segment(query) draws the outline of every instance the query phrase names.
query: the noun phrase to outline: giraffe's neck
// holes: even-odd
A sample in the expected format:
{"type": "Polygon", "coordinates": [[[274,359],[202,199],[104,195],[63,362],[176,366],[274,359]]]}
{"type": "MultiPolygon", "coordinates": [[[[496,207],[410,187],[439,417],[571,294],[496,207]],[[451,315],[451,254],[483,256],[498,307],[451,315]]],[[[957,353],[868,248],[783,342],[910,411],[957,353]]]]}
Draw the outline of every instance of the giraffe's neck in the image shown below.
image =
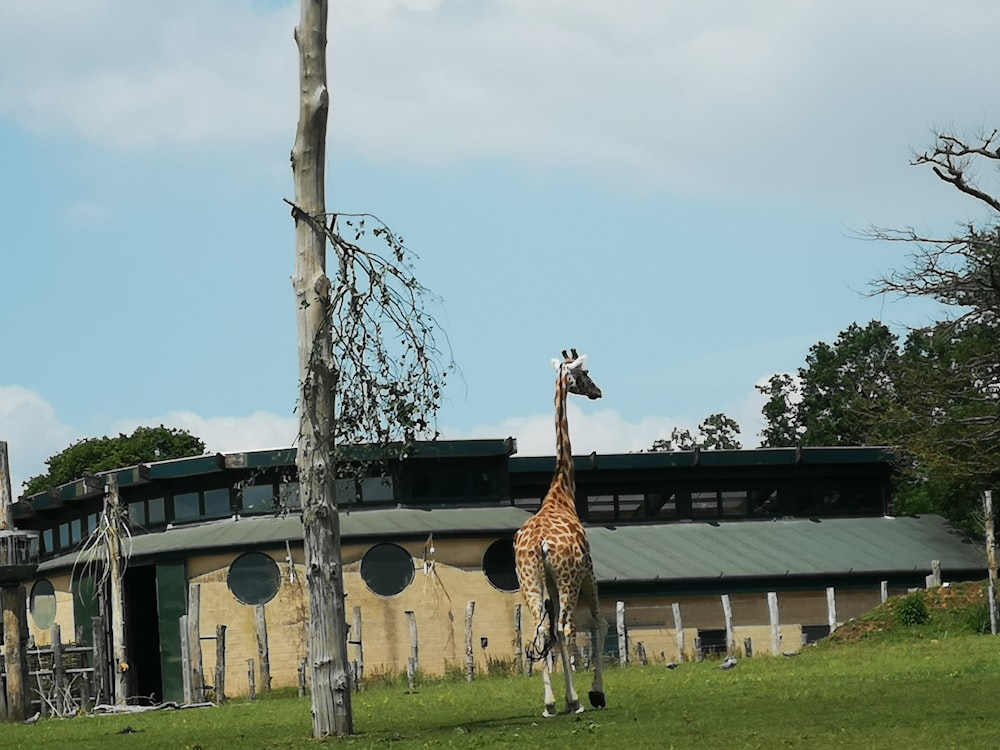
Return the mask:
{"type": "Polygon", "coordinates": [[[567,392],[567,383],[565,377],[560,373],[557,379],[555,401],[556,455],[556,468],[554,477],[550,488],[549,499],[566,505],[575,512],[575,471],[570,440],[566,410],[567,392]]]}

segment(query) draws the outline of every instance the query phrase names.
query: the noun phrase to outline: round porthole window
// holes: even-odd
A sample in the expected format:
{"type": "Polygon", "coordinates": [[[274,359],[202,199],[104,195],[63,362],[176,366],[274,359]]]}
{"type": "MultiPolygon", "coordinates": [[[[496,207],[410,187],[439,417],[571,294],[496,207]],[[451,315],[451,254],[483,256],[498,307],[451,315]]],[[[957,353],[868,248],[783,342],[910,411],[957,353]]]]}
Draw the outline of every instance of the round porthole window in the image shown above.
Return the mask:
{"type": "Polygon", "coordinates": [[[370,548],[361,560],[361,576],[370,590],[382,596],[393,596],[402,592],[412,583],[414,576],[414,566],[411,554],[397,544],[381,543],[370,548]]]}
{"type": "Polygon", "coordinates": [[[53,585],[46,579],[40,579],[32,586],[29,606],[31,614],[36,626],[40,629],[48,629],[54,624],[56,612],[56,599],[53,585]]]}
{"type": "Polygon", "coordinates": [[[488,547],[483,556],[483,570],[490,583],[499,590],[506,592],[515,592],[520,588],[516,573],[513,543],[513,538],[498,539],[488,547]]]}
{"type": "Polygon", "coordinates": [[[274,559],[267,555],[257,552],[248,552],[236,558],[230,566],[227,577],[228,588],[240,602],[250,605],[264,604],[275,596],[280,586],[281,580],[280,570],[274,559]]]}

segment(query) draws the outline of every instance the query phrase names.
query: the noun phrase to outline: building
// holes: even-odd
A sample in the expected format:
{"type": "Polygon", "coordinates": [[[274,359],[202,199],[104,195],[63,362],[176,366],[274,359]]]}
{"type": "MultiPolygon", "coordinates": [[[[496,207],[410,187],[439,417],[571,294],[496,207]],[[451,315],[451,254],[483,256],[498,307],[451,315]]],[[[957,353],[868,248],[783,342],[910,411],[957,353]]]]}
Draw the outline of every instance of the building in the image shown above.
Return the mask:
{"type": "MultiPolygon", "coordinates": [[[[937,516],[896,518],[891,515],[892,455],[883,447],[703,451],[578,456],[576,460],[578,513],[588,526],[604,612],[613,624],[618,600],[624,603],[631,650],[640,644],[653,659],[677,659],[680,640],[691,657],[696,637],[704,650],[740,647],[751,637],[755,653],[770,651],[768,592],[778,594],[782,651],[829,633],[829,590],[834,591],[839,622],[875,607],[885,589],[894,594],[923,584],[936,559],[947,581],[985,577],[985,555],[937,516]],[[684,612],[682,633],[674,626],[674,603],[684,612]],[[723,594],[733,617],[725,621],[723,594]]],[[[29,588],[30,627],[37,643],[45,644],[53,622],[85,644],[102,600],[78,551],[98,525],[110,478],[116,480],[132,531],[130,560],[125,575],[126,634],[133,694],[180,699],[182,687],[180,617],[196,615],[195,640],[212,638],[218,625],[226,625],[228,693],[245,692],[247,658],[257,658],[259,622],[265,621],[273,685],[294,685],[306,648],[307,605],[299,494],[292,449],[202,456],[124,468],[19,500],[12,510],[17,527],[39,533],[41,561],[29,588]]],[[[511,538],[546,493],[555,465],[554,457],[517,457],[514,439],[419,442],[406,457],[338,481],[345,585],[354,641],[360,629],[365,675],[402,672],[413,654],[412,633],[418,633],[419,669],[432,675],[465,664],[467,605],[475,601],[472,625],[474,657],[480,669],[516,660],[518,597],[511,538]]],[[[214,650],[206,639],[204,672],[214,673],[214,650]]],[[[586,647],[589,624],[584,607],[578,620],[586,647]]],[[[611,636],[606,650],[617,654],[617,639],[611,636]]]]}

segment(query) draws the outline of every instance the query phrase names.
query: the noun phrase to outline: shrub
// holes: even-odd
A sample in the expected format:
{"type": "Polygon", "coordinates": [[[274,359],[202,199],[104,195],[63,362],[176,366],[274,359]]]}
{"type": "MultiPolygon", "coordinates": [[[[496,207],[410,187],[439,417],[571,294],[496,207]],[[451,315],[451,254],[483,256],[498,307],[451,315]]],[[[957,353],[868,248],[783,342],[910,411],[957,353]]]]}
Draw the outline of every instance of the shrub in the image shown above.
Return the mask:
{"type": "Polygon", "coordinates": [[[897,616],[900,623],[909,626],[921,625],[925,624],[929,621],[930,617],[923,595],[917,591],[903,599],[897,610],[897,616]]]}

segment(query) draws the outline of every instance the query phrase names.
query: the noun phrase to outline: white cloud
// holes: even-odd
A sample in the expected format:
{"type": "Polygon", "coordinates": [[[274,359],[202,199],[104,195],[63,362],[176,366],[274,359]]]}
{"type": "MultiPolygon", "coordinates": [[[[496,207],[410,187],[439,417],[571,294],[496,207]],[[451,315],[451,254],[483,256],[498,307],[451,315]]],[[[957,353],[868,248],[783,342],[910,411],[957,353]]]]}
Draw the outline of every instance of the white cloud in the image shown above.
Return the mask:
{"type": "MultiPolygon", "coordinates": [[[[864,206],[865,196],[884,190],[885,180],[903,182],[908,148],[929,140],[928,128],[958,122],[973,128],[992,114],[984,97],[1000,55],[991,33],[1000,21],[1000,5],[982,0],[956,0],[945,9],[929,0],[823,3],[815,1],[664,3],[654,0],[608,3],[601,0],[499,0],[493,3],[447,3],[430,0],[345,0],[330,6],[331,131],[336,147],[385,162],[437,165],[480,159],[510,160],[530,169],[567,168],[610,177],[618,184],[658,186],[733,197],[842,193],[864,206]]],[[[232,0],[150,3],[104,0],[54,5],[27,0],[9,0],[0,7],[0,116],[49,133],[69,131],[107,147],[232,146],[278,137],[290,142],[297,113],[296,52],[292,36],[298,4],[274,8],[232,0]],[[45,37],[45,54],[38,54],[38,39],[45,37]]]]}
{"type": "MultiPolygon", "coordinates": [[[[567,405],[573,454],[604,453],[623,453],[648,450],[656,439],[669,438],[674,428],[687,429],[696,435],[698,425],[708,414],[700,415],[696,418],[688,416],[648,416],[635,420],[629,420],[613,409],[586,409],[571,402],[567,405]]],[[[552,455],[555,450],[554,415],[546,414],[510,418],[494,424],[482,424],[465,431],[443,426],[442,435],[449,439],[501,438],[511,436],[517,439],[518,455],[552,455]]],[[[756,447],[759,443],[758,434],[762,428],[761,408],[765,399],[756,390],[720,410],[741,425],[740,441],[744,448],[756,447]]],[[[759,383],[767,381],[763,377],[759,383]]]]}
{"type": "Polygon", "coordinates": [[[45,471],[45,459],[65,448],[79,437],[73,428],[61,422],[53,406],[37,393],[21,386],[0,386],[0,440],[7,441],[11,475],[11,488],[14,499],[21,495],[24,481],[45,471]]]}

